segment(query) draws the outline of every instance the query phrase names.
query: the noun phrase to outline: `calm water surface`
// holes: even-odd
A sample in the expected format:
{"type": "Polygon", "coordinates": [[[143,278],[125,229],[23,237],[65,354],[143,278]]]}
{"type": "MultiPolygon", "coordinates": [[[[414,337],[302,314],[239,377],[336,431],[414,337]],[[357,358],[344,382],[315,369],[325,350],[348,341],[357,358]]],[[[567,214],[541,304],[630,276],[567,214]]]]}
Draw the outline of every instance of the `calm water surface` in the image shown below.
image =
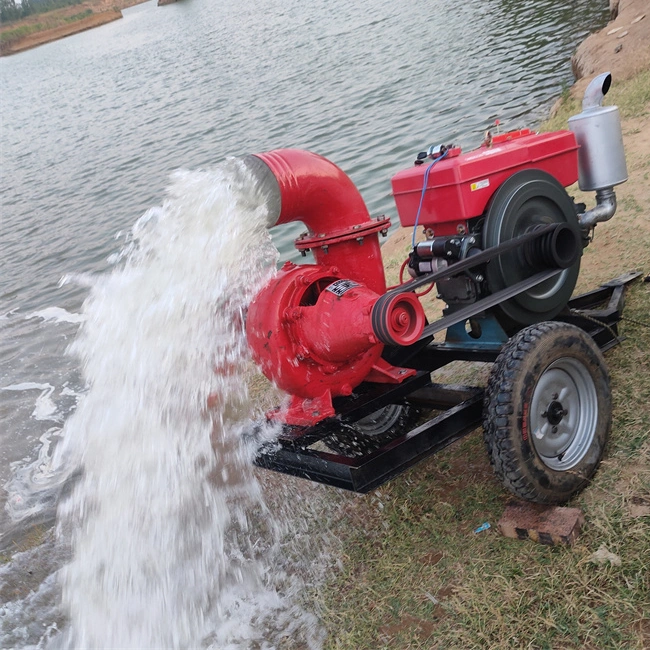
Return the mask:
{"type": "MultiPolygon", "coordinates": [[[[101,274],[112,268],[133,224],[149,207],[161,204],[171,171],[178,169],[208,169],[226,158],[287,146],[316,151],[340,165],[355,181],[373,214],[395,215],[390,194],[390,175],[412,163],[414,154],[431,144],[457,142],[467,149],[478,145],[486,128],[497,118],[507,127],[535,126],[546,116],[553,101],[572,82],[570,55],[587,33],[604,25],[608,9],[605,0],[482,0],[403,3],[385,0],[233,1],[186,0],[162,8],[150,1],[124,11],[123,20],[0,60],[1,133],[0,344],[0,552],[22,547],[36,524],[52,525],[58,493],[38,490],[46,480],[54,446],[83,389],[78,362],[64,353],[78,331],[79,313],[88,290],[77,283],[60,283],[69,274],[101,274]]],[[[40,638],[36,632],[15,633],[18,626],[47,625],[48,606],[13,598],[0,588],[0,645],[32,645],[40,638]]],[[[296,224],[272,234],[283,257],[295,257],[291,242],[302,228],[296,224]]],[[[34,581],[52,580],[45,571],[34,581]]]]}

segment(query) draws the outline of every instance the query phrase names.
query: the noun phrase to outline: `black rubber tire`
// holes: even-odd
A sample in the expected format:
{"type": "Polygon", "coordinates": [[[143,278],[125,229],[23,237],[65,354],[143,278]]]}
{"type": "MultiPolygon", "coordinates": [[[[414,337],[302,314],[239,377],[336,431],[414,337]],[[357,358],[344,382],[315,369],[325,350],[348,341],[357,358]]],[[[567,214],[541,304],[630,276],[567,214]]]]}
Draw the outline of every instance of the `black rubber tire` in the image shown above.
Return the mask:
{"type": "Polygon", "coordinates": [[[483,417],[484,438],[488,453],[496,475],[511,492],[525,500],[547,504],[562,504],[587,485],[601,461],[610,432],[612,406],[608,371],[601,352],[589,335],[576,326],[559,322],[542,322],[522,330],[504,346],[492,369],[485,397],[483,417]],[[558,386],[564,397],[555,392],[558,386]]]}
{"type": "Polygon", "coordinates": [[[383,408],[355,423],[340,425],[334,433],[322,439],[325,445],[333,451],[341,455],[351,457],[361,456],[376,450],[395,439],[407,433],[417,421],[420,415],[419,410],[409,404],[394,405],[390,404],[383,408]]]}
{"type": "MultiPolygon", "coordinates": [[[[489,203],[483,229],[483,248],[492,247],[525,233],[537,226],[558,223],[565,223],[573,230],[577,241],[582,241],[574,203],[560,183],[551,175],[541,170],[531,169],[515,173],[498,188],[489,203]]],[[[557,276],[495,307],[494,312],[502,327],[510,334],[525,326],[554,318],[566,305],[572,294],[579,274],[581,250],[577,260],[570,268],[565,269],[557,276]]],[[[503,255],[486,265],[486,279],[490,294],[494,293],[530,276],[534,273],[525,260],[520,249],[503,255]]]]}

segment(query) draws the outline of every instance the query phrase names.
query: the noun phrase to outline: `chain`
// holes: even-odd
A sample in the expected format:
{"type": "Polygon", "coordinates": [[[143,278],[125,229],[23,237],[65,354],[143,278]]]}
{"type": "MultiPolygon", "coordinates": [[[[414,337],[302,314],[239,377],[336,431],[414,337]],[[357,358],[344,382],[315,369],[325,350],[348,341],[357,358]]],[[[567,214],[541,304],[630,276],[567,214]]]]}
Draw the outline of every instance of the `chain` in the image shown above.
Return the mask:
{"type": "Polygon", "coordinates": [[[582,311],[578,309],[571,309],[570,311],[575,314],[591,322],[607,329],[610,333],[615,341],[620,344],[621,340],[618,335],[610,325],[586,314],[582,311]]]}
{"type": "Polygon", "coordinates": [[[643,327],[650,328],[650,323],[645,322],[641,321],[631,318],[625,316],[621,316],[620,319],[643,327]]]}

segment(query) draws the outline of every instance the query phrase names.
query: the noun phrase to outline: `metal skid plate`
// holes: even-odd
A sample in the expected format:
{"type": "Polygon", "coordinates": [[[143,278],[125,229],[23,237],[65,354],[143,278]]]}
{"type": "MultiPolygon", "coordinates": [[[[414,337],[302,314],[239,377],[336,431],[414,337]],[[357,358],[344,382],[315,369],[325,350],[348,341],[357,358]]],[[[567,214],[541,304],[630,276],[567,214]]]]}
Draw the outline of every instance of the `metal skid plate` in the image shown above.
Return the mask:
{"type": "MultiPolygon", "coordinates": [[[[494,361],[499,351],[482,348],[470,340],[466,343],[430,343],[409,360],[408,365],[420,371],[399,385],[365,383],[360,385],[351,396],[335,399],[334,405],[337,415],[310,427],[285,427],[276,442],[263,444],[259,449],[255,462],[261,467],[362,493],[377,487],[415,464],[474,430],[481,422],[484,390],[479,387],[437,384],[431,382],[431,372],[455,360],[494,361]],[[322,443],[332,432],[347,427],[388,404],[413,404],[431,412],[432,417],[414,428],[367,452],[353,457],[337,454],[322,443]]],[[[575,324],[585,330],[604,351],[620,342],[617,325],[621,317],[626,285],[639,277],[641,273],[628,273],[570,301],[567,308],[555,319],[575,324]]]]}

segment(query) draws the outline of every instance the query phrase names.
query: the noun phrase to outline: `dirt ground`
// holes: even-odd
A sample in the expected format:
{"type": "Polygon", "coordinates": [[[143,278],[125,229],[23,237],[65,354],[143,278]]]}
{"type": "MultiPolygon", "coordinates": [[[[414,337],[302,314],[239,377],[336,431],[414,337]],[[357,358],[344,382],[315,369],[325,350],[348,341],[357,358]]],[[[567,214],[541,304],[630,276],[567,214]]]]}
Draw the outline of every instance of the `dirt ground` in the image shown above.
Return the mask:
{"type": "Polygon", "coordinates": [[[601,31],[590,35],[578,48],[572,59],[573,71],[577,81],[571,92],[576,96],[581,97],[591,77],[601,72],[610,71],[615,81],[623,81],[650,67],[650,3],[646,0],[610,0],[610,8],[615,18],[601,31]]]}

